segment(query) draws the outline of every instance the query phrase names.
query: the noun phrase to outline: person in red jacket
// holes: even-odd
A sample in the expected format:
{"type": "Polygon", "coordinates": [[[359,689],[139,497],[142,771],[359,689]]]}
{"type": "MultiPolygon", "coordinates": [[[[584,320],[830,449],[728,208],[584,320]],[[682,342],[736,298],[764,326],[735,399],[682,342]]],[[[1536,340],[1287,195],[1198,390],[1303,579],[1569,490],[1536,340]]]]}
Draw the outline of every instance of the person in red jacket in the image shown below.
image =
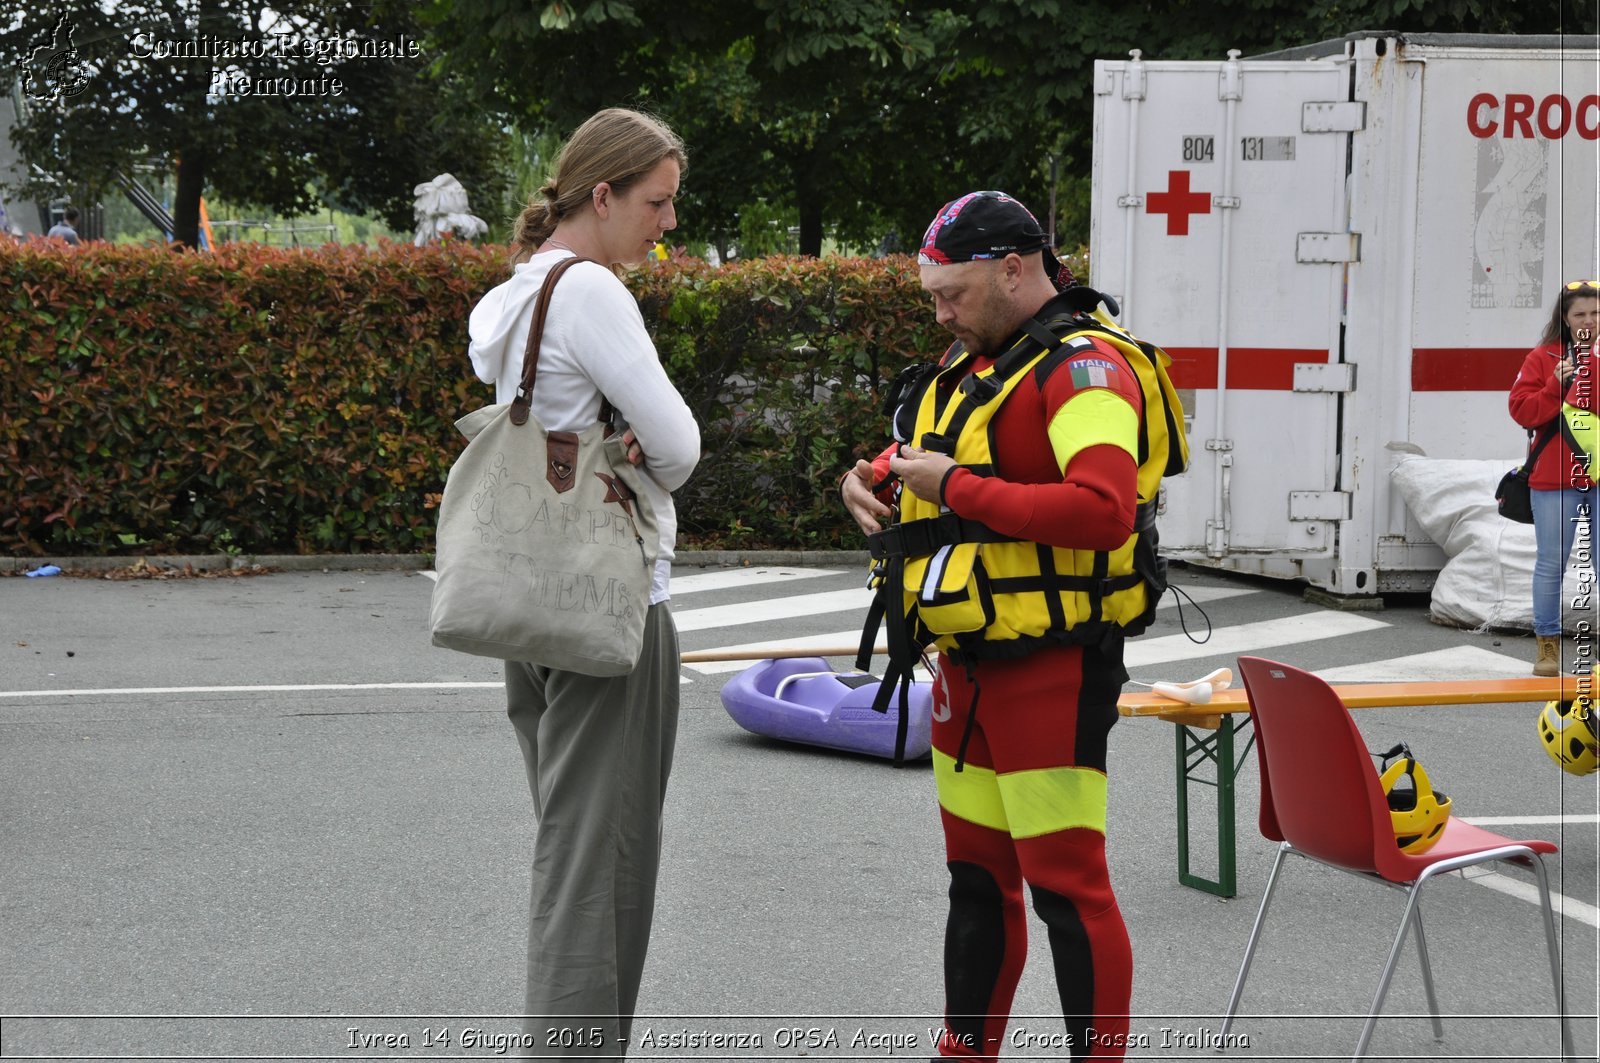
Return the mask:
{"type": "Polygon", "coordinates": [[[1535,432],[1534,442],[1554,433],[1528,475],[1535,527],[1536,559],[1533,577],[1533,612],[1537,649],[1534,675],[1555,676],[1561,671],[1562,579],[1581,522],[1592,542],[1594,496],[1585,458],[1575,454],[1560,429],[1563,403],[1585,410],[1595,410],[1596,372],[1591,344],[1600,325],[1600,281],[1574,281],[1563,287],[1539,345],[1529,352],[1510,391],[1509,407],[1512,418],[1520,425],[1535,432]]]}

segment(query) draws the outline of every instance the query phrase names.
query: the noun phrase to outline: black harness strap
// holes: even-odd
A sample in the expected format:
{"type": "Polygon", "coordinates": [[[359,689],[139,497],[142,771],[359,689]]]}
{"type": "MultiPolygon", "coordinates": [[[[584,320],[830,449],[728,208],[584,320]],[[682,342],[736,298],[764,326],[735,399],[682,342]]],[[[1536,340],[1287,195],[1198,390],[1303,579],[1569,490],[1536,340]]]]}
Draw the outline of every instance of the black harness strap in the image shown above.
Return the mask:
{"type": "MultiPolygon", "coordinates": [[[[1037,556],[1041,579],[1048,585],[1058,585],[1060,581],[1055,565],[1053,548],[1042,544],[1037,544],[1037,556]]],[[[1060,594],[1047,589],[1043,593],[1052,629],[1064,629],[1066,625],[1065,611],[1060,594]]]]}
{"type": "MultiPolygon", "coordinates": [[[[858,647],[856,666],[858,672],[870,673],[877,635],[885,620],[887,596],[881,592],[875,594],[870,605],[858,647]]],[[[875,576],[881,577],[883,573],[875,571],[875,576]]]]}
{"type": "MultiPolygon", "coordinates": [[[[960,382],[961,404],[952,416],[940,438],[949,442],[951,452],[970,418],[976,411],[999,395],[1011,378],[1027,363],[1031,362],[1042,353],[1020,339],[1011,348],[995,360],[990,373],[982,377],[971,373],[963,377],[960,382]]],[[[1049,351],[1059,343],[1058,339],[1043,330],[1036,319],[1029,319],[1024,329],[1037,328],[1048,340],[1041,340],[1030,330],[1029,335],[1042,344],[1044,351],[1049,351]]],[[[959,357],[950,368],[965,364],[959,357]]],[[[941,409],[936,411],[936,420],[944,414],[941,409]]]]}
{"type": "MultiPolygon", "coordinates": [[[[882,620],[886,634],[888,662],[871,708],[878,713],[887,713],[890,700],[898,692],[898,716],[895,745],[894,766],[903,767],[905,746],[909,728],[909,692],[921,646],[915,644],[913,625],[903,606],[904,556],[887,558],[883,563],[884,573],[878,596],[870,610],[867,627],[875,638],[878,620],[882,620]]],[[[870,664],[872,646],[864,635],[857,667],[866,670],[870,664]]]]}
{"type": "Polygon", "coordinates": [[[966,676],[973,689],[973,693],[954,764],[954,772],[963,772],[966,755],[975,726],[976,714],[981,695],[981,687],[977,679],[975,663],[969,658],[964,664],[966,676]]]}
{"type": "Polygon", "coordinates": [[[1063,343],[1063,337],[1056,332],[1051,330],[1045,323],[1035,317],[1027,320],[1022,327],[1027,333],[1047,351],[1052,350],[1063,343]]]}
{"type": "Polygon", "coordinates": [[[1013,594],[1055,590],[1068,590],[1108,596],[1113,593],[1136,585],[1143,579],[1137,573],[1129,573],[1114,577],[1057,575],[1049,577],[1044,575],[990,578],[991,592],[1013,594]]]}
{"type": "Polygon", "coordinates": [[[930,555],[945,546],[963,542],[1004,542],[1017,540],[993,530],[980,522],[960,517],[951,511],[936,516],[891,526],[868,536],[868,546],[874,560],[883,560],[891,557],[912,558],[930,555]]]}
{"type": "Polygon", "coordinates": [[[1089,610],[1088,623],[1096,623],[1103,619],[1102,609],[1104,597],[1107,596],[1106,585],[1111,582],[1108,577],[1109,567],[1109,552],[1097,551],[1094,556],[1094,563],[1087,592],[1089,599],[1089,610]]]}

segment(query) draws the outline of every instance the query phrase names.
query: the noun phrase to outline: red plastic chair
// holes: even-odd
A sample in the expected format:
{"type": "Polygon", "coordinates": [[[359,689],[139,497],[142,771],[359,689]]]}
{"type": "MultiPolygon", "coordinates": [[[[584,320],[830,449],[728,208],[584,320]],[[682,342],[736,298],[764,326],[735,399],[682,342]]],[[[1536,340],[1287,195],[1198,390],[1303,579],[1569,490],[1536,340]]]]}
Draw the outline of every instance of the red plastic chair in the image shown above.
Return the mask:
{"type": "Polygon", "coordinates": [[[1280,843],[1220,1033],[1224,1044],[1233,1022],[1285,856],[1292,853],[1407,892],[1407,904],[1352,1059],[1364,1057],[1408,932],[1413,926],[1436,1039],[1444,1036],[1418,905],[1424,884],[1439,874],[1490,861],[1509,861],[1534,870],[1538,885],[1564,1054],[1573,1054],[1563,997],[1560,958],[1543,854],[1557,853],[1557,846],[1544,840],[1513,840],[1451,817],[1440,840],[1422,855],[1405,854],[1398,848],[1376,768],[1350,712],[1328,684],[1308,672],[1264,659],[1242,656],[1238,662],[1251,707],[1261,778],[1260,830],[1265,837],[1280,843]]]}

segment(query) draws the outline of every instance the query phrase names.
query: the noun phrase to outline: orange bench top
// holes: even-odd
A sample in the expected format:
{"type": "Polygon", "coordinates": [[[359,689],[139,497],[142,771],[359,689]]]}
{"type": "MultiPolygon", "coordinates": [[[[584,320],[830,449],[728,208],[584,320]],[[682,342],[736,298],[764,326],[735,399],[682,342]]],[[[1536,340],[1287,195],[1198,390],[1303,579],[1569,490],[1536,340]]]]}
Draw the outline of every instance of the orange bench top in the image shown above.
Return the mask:
{"type": "MultiPolygon", "coordinates": [[[[1490,704],[1567,700],[1596,692],[1592,676],[1564,676],[1551,678],[1535,677],[1500,679],[1334,684],[1335,692],[1351,709],[1400,706],[1490,704]]],[[[1144,690],[1120,695],[1118,706],[1122,716],[1152,716],[1195,727],[1218,727],[1222,715],[1249,711],[1245,690],[1240,686],[1215,693],[1206,705],[1189,705],[1144,690]]]]}

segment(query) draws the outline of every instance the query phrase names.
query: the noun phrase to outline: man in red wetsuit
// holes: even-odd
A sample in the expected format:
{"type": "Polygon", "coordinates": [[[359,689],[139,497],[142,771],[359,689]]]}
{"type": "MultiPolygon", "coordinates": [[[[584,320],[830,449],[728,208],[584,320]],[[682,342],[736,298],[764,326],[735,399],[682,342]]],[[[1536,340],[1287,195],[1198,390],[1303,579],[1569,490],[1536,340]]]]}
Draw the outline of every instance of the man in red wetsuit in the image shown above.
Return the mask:
{"type": "MultiPolygon", "coordinates": [[[[945,942],[946,1018],[940,1056],[987,1059],[998,1056],[1026,954],[1025,884],[1048,933],[1067,1034],[1031,1030],[1018,1044],[1068,1044],[1073,1058],[1122,1058],[1127,1041],[1132,964],[1130,941],[1111,886],[1105,855],[1107,737],[1123,682],[1122,636],[1115,626],[1074,624],[1053,607],[1019,638],[941,653],[934,695],[933,734],[935,769],[950,876],[950,904],[945,942]]],[[[897,418],[899,443],[847,473],[840,484],[846,507],[869,536],[892,522],[906,492],[1004,536],[1061,549],[1035,552],[1059,558],[1117,556],[1135,535],[1142,388],[1128,360],[1109,342],[1078,336],[1031,369],[997,409],[989,426],[993,468],[968,467],[949,455],[909,444],[928,438],[925,413],[912,429],[910,415],[897,418]]],[[[920,251],[921,283],[934,299],[937,318],[957,339],[943,362],[952,367],[963,349],[977,356],[969,368],[977,373],[1023,343],[1040,322],[1060,321],[1072,311],[1069,274],[1059,268],[1034,217],[1014,198],[981,191],[948,203],[926,232],[920,251]]],[[[1016,573],[990,571],[998,597],[1004,579],[1016,573]]]]}

